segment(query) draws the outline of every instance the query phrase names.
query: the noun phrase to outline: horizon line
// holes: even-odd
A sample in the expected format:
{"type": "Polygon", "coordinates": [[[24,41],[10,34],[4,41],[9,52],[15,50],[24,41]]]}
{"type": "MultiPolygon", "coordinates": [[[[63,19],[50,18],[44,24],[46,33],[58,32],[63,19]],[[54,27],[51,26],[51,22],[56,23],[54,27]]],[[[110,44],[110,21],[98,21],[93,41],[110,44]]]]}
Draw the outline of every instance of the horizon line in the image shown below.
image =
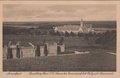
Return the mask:
{"type": "MultiPolygon", "coordinates": [[[[60,20],[61,21],[55,20],[57,21],[54,20],[52,21],[2,21],[5,22],[81,22],[81,20],[64,20],[66,21],[60,20]]],[[[82,20],[85,21],[118,21],[116,20],[82,20]]]]}

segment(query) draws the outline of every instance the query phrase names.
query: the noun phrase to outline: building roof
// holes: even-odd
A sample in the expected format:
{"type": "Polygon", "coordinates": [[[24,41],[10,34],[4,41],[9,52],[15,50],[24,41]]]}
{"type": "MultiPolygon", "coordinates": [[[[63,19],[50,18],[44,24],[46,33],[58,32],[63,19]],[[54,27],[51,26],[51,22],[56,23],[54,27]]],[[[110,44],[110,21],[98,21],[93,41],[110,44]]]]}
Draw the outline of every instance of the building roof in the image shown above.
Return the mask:
{"type": "Polygon", "coordinates": [[[93,30],[92,25],[84,24],[85,25],[80,26],[82,25],[68,25],[60,26],[55,28],[55,31],[62,32],[83,32],[88,33],[89,32],[93,32],[94,28],[93,30]]]}
{"type": "Polygon", "coordinates": [[[65,25],[63,26],[57,27],[57,30],[60,31],[78,31],[80,27],[79,25],[65,25]]]}

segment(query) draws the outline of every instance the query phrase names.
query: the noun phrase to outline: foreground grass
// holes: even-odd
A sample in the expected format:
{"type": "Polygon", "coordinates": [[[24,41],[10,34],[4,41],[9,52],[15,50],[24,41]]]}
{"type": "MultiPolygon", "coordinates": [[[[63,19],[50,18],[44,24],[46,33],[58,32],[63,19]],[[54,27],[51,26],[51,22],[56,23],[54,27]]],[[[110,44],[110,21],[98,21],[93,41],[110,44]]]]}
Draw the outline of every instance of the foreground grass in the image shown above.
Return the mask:
{"type": "Polygon", "coordinates": [[[111,55],[104,52],[104,53],[97,52],[99,53],[94,53],[79,55],[81,54],[75,55],[71,55],[55,56],[39,57],[33,58],[29,58],[17,59],[3,60],[3,71],[115,71],[116,69],[116,59],[114,55],[111,55]]]}

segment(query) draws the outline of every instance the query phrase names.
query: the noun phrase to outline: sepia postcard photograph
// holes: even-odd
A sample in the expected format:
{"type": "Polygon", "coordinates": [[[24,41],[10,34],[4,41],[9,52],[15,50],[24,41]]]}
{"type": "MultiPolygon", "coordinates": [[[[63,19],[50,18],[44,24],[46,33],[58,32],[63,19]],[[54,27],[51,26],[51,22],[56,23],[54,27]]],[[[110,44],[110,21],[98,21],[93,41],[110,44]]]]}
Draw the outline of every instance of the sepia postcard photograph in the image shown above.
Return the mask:
{"type": "Polygon", "coordinates": [[[118,52],[117,47],[117,32],[120,30],[117,30],[118,26],[118,4],[115,2],[95,2],[97,3],[87,1],[82,3],[80,2],[73,2],[75,1],[66,2],[62,1],[62,2],[53,1],[49,2],[45,1],[47,2],[40,2],[34,3],[17,2],[14,3],[10,2],[5,2],[1,5],[2,11],[1,30],[2,36],[1,51],[2,72],[117,72],[117,60],[118,62],[117,56],[118,52]]]}

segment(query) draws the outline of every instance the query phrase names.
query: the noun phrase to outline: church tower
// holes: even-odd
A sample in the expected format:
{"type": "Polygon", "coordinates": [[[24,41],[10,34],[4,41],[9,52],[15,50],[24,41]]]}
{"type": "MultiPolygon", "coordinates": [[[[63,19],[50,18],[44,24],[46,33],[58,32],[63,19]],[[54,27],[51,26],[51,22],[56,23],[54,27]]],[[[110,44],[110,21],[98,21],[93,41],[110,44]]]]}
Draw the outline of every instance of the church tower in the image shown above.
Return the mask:
{"type": "Polygon", "coordinates": [[[83,32],[84,22],[83,24],[83,19],[81,19],[79,28],[79,32],[83,32]]]}
{"type": "Polygon", "coordinates": [[[84,26],[83,19],[81,19],[80,26],[82,28],[84,26]]]}

